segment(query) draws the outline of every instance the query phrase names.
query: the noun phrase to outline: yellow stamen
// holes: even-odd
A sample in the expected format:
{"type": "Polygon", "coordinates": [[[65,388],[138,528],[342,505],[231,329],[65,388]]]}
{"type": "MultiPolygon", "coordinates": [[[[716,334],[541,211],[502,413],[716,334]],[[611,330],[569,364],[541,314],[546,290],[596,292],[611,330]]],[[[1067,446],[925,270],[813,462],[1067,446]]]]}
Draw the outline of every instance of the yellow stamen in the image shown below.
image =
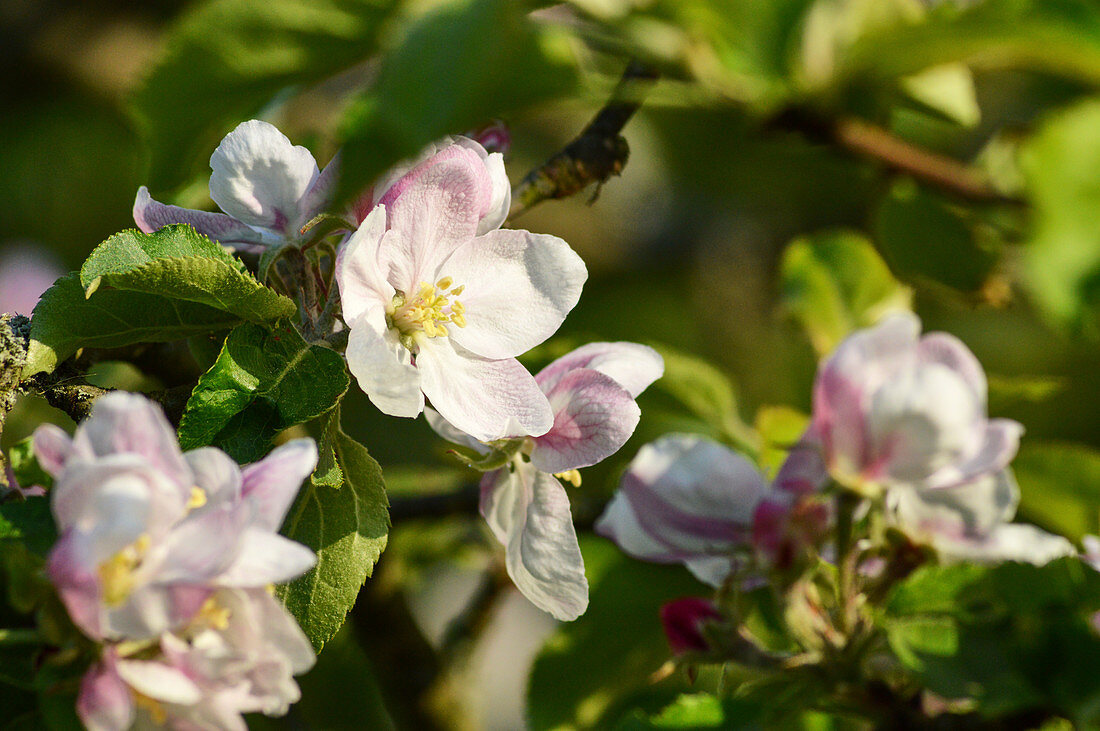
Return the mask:
{"type": "Polygon", "coordinates": [[[453,279],[448,276],[442,278],[436,283],[436,287],[441,290],[445,290],[450,289],[453,284],[453,279]]]}
{"type": "Polygon", "coordinates": [[[402,343],[411,349],[415,346],[415,334],[420,333],[428,337],[442,337],[451,334],[445,324],[452,323],[459,327],[466,327],[465,309],[461,302],[454,298],[464,290],[463,286],[451,288],[454,282],[450,276],[444,276],[434,285],[422,281],[415,296],[409,298],[405,293],[397,292],[387,313],[387,321],[389,326],[399,331],[402,343]]]}
{"type": "Polygon", "coordinates": [[[149,534],[141,534],[136,540],[99,565],[97,572],[101,582],[105,604],[109,606],[118,606],[126,600],[134,588],[134,572],[151,543],[149,534]]]}
{"type": "Polygon", "coordinates": [[[575,487],[580,487],[582,479],[579,470],[574,469],[554,474],[554,476],[573,485],[575,487]]]}
{"type": "Polygon", "coordinates": [[[227,608],[220,606],[214,597],[210,597],[203,604],[192,620],[192,624],[200,626],[208,627],[219,630],[225,630],[228,626],[231,611],[227,608]]]}
{"type": "Polygon", "coordinates": [[[207,502],[207,496],[204,490],[194,485],[191,489],[189,499],[186,505],[186,509],[189,511],[203,507],[207,502]]]}
{"type": "Polygon", "coordinates": [[[154,723],[159,726],[166,724],[168,716],[166,711],[160,702],[141,693],[131,688],[131,692],[134,700],[135,706],[146,711],[154,723]]]}

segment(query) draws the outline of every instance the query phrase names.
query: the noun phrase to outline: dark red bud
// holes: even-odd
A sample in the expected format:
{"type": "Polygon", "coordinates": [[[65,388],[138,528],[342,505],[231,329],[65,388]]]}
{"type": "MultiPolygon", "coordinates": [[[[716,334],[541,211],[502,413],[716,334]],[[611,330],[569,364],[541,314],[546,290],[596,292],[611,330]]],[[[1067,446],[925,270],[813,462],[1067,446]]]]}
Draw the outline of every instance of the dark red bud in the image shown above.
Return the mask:
{"type": "Polygon", "coordinates": [[[688,652],[706,652],[710,647],[701,629],[708,622],[720,621],[723,617],[712,602],[697,597],[688,597],[675,600],[662,606],[660,610],[660,618],[671,649],[675,656],[688,652]]]}

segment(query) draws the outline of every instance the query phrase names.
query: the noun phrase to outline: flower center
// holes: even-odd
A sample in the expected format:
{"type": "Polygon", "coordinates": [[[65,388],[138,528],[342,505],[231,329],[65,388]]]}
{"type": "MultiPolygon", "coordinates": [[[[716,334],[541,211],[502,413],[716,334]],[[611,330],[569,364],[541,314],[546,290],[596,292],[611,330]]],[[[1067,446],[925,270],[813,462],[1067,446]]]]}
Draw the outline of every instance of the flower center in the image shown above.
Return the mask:
{"type": "Polygon", "coordinates": [[[399,331],[401,342],[411,350],[416,335],[422,333],[427,337],[449,336],[446,324],[451,323],[459,327],[466,327],[465,308],[457,298],[464,290],[464,286],[453,287],[453,278],[444,277],[434,285],[422,281],[418,292],[411,296],[399,290],[395,295],[387,316],[388,325],[399,331]]]}
{"type": "Polygon", "coordinates": [[[104,600],[107,605],[113,607],[120,605],[127,599],[134,587],[134,573],[151,543],[149,534],[142,534],[133,542],[99,565],[98,573],[103,589],[104,600]]]}

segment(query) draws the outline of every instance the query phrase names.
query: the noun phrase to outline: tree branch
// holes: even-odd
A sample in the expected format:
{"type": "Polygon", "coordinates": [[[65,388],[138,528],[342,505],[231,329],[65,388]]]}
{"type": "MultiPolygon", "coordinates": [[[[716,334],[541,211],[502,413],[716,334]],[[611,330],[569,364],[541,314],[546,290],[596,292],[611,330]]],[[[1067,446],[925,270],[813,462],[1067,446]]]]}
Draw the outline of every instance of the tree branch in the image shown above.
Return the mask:
{"type": "Polygon", "coordinates": [[[513,204],[509,215],[512,219],[545,200],[572,196],[592,183],[602,184],[612,175],[620,174],[629,156],[629,146],[620,132],[640,106],[645,96],[654,84],[658,76],[657,72],[637,61],[631,61],[624,72],[609,101],[574,140],[540,167],[530,172],[517,187],[513,195],[513,204]]]}

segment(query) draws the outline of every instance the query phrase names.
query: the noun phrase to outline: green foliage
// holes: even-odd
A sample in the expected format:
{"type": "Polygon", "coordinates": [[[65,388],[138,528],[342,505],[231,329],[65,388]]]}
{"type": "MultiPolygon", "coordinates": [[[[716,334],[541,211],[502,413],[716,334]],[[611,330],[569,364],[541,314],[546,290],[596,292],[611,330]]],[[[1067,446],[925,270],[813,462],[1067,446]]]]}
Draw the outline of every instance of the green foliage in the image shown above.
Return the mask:
{"type": "Polygon", "coordinates": [[[1100,451],[1080,444],[1026,442],[1011,465],[1021,489],[1021,511],[1029,518],[1043,524],[1073,540],[1079,540],[1086,534],[1100,534],[1100,451]]]}
{"type": "Polygon", "coordinates": [[[42,469],[35,456],[33,449],[33,436],[24,439],[12,446],[8,455],[11,468],[20,487],[27,488],[34,486],[40,486],[47,489],[53,485],[53,478],[42,469]]]}
{"type": "Polygon", "coordinates": [[[130,229],[111,237],[96,248],[81,267],[80,278],[89,295],[103,285],[125,290],[153,294],[211,306],[252,322],[269,322],[295,314],[296,307],[293,301],[260,284],[225,248],[196,232],[188,225],[179,224],[164,227],[151,235],[130,229]]]}
{"type": "Polygon", "coordinates": [[[34,553],[44,556],[50,549],[57,538],[57,531],[50,508],[50,500],[46,497],[31,497],[24,500],[10,500],[0,503],[0,540],[20,540],[34,553]]]}
{"type": "Polygon", "coordinates": [[[527,16],[528,4],[514,0],[471,0],[438,7],[415,21],[403,43],[383,59],[377,82],[365,95],[355,101],[344,120],[344,142],[340,200],[356,195],[394,162],[416,154],[426,143],[448,134],[457,134],[514,111],[564,95],[576,87],[576,71],[565,36],[544,26],[535,26],[527,16]]]}
{"type": "Polygon", "coordinates": [[[944,284],[966,292],[981,289],[997,260],[997,256],[979,247],[970,225],[962,217],[963,209],[949,205],[946,200],[919,187],[912,181],[906,180],[894,185],[889,194],[883,198],[875,215],[875,237],[886,261],[897,275],[907,281],[927,280],[944,284]]]}
{"type": "Polygon", "coordinates": [[[707,591],[682,568],[642,563],[622,556],[614,546],[603,540],[581,538],[581,546],[591,590],[589,608],[579,619],[564,625],[550,638],[536,660],[528,682],[528,722],[535,731],[565,726],[577,728],[604,728],[613,720],[616,705],[627,701],[631,694],[649,685],[649,677],[667,659],[669,650],[659,622],[658,612],[661,605],[678,597],[703,594],[707,591]]]}
{"type": "Polygon", "coordinates": [[[1006,563],[992,568],[973,565],[929,566],[915,572],[894,590],[881,617],[890,645],[903,665],[913,672],[928,689],[946,698],[974,698],[982,715],[991,716],[1022,712],[1032,709],[1052,710],[1089,726],[1097,721],[1100,701],[1100,640],[1088,620],[1100,607],[1100,574],[1073,557],[1038,567],[1026,564],[1006,563]]]}
{"type": "MultiPolygon", "coordinates": [[[[1100,311],[1100,218],[1095,214],[1100,206],[1100,188],[1096,183],[1100,160],[1100,102],[1093,99],[1051,117],[1021,151],[1021,164],[1035,209],[1034,228],[1027,252],[1027,276],[1037,301],[1052,318],[1065,324],[1097,334],[1100,311]]],[[[1098,16],[1097,42],[1100,46],[1100,20],[1098,16]]]]}
{"type": "Polygon", "coordinates": [[[58,280],[43,296],[34,309],[31,325],[30,340],[24,376],[53,371],[59,363],[80,349],[87,347],[110,348],[145,342],[164,342],[233,327],[242,322],[238,316],[208,306],[147,293],[116,290],[100,290],[87,297],[78,274],[73,273],[58,280]]]}
{"type": "Polygon", "coordinates": [[[271,330],[252,324],[244,324],[233,330],[227,338],[215,363],[200,379],[187,403],[179,428],[180,442],[184,450],[211,444],[221,447],[241,462],[257,459],[280,430],[311,420],[329,411],[348,389],[349,380],[341,354],[322,346],[307,344],[290,324],[283,322],[271,330]]]}
{"type": "Polygon", "coordinates": [[[738,729],[745,730],[766,728],[761,723],[762,708],[755,702],[733,699],[724,701],[706,693],[682,694],[671,704],[656,714],[649,716],[638,710],[617,724],[616,731],[644,731],[660,729],[738,729]]]}
{"type": "Polygon", "coordinates": [[[839,231],[794,240],[785,250],[780,267],[781,301],[784,307],[805,329],[819,355],[830,353],[840,341],[857,328],[869,326],[889,311],[907,308],[910,296],[909,290],[896,281],[869,241],[858,233],[839,231]]]}
{"type": "Polygon", "coordinates": [[[335,635],[386,545],[389,527],[388,501],[380,467],[364,447],[341,431],[338,407],[323,418],[323,431],[318,443],[321,454],[331,453],[343,478],[339,484],[332,485],[333,473],[330,468],[304,486],[289,514],[283,527],[283,534],[314,549],[318,555],[317,565],[302,577],[278,589],[278,593],[318,651],[335,635]]]}
{"type": "Polygon", "coordinates": [[[399,3],[395,0],[210,0],[190,7],[168,31],[164,53],[133,98],[133,105],[142,122],[153,153],[148,183],[155,191],[177,186],[196,172],[196,162],[205,162],[221,137],[238,123],[254,116],[286,87],[315,82],[369,58],[386,34],[387,22],[399,3]]]}

